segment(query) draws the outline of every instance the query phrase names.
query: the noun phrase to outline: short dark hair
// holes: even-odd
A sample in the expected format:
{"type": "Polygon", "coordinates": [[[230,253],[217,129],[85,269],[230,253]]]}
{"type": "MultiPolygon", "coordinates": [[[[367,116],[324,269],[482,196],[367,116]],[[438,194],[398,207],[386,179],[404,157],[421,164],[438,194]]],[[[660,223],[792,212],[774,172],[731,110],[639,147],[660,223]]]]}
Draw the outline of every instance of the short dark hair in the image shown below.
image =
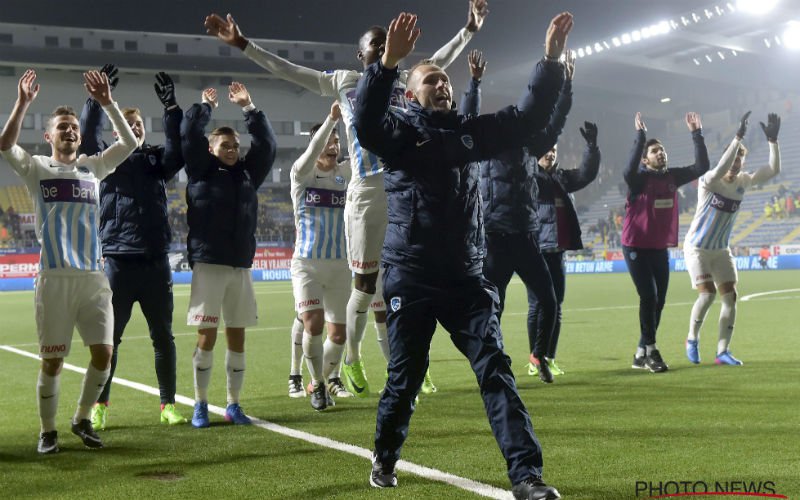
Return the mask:
{"type": "Polygon", "coordinates": [[[74,116],[77,120],[78,116],[77,113],[71,106],[62,105],[55,108],[48,119],[46,125],[46,129],[49,129],[52,125],[55,119],[60,116],[74,116]]]}
{"type": "Polygon", "coordinates": [[[364,49],[364,41],[368,34],[372,33],[374,31],[378,31],[387,32],[386,27],[379,25],[374,25],[369,28],[363,32],[358,41],[358,46],[359,50],[364,49]]]}
{"type": "Polygon", "coordinates": [[[239,134],[236,130],[228,126],[216,127],[209,135],[209,138],[213,137],[217,137],[225,135],[232,135],[238,138],[239,134]]]}
{"type": "Polygon", "coordinates": [[[663,145],[660,140],[654,138],[647,140],[641,157],[645,158],[650,147],[656,144],[663,145]]]}

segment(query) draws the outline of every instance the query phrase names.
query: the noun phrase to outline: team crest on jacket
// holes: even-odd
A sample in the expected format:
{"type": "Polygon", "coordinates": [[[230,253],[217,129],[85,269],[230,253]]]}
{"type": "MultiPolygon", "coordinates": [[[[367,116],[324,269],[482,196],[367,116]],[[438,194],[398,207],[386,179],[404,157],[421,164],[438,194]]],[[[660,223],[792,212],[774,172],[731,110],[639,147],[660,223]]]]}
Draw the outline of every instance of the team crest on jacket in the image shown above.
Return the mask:
{"type": "Polygon", "coordinates": [[[466,134],[461,136],[461,141],[467,149],[473,149],[474,145],[474,142],[472,136],[468,134],[466,134]]]}
{"type": "Polygon", "coordinates": [[[392,297],[390,300],[390,306],[393,312],[396,312],[401,306],[401,298],[399,297],[392,297]]]}
{"type": "Polygon", "coordinates": [[[155,155],[149,155],[147,156],[148,162],[152,165],[150,166],[155,166],[157,162],[157,159],[155,155]]]}

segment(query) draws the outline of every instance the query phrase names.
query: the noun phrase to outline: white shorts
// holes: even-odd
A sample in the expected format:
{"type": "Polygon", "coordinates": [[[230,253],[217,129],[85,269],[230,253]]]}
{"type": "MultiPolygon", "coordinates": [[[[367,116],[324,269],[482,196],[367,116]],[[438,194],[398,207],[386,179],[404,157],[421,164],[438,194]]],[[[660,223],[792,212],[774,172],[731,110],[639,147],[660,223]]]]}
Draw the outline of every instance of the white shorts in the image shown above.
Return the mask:
{"type": "Polygon", "coordinates": [[[352,274],[345,261],[340,259],[307,259],[293,258],[291,265],[292,284],[295,303],[295,311],[299,314],[312,310],[324,309],[325,321],[331,323],[346,324],[346,307],[350,294],[352,278],[352,274]]]}
{"type": "Polygon", "coordinates": [[[217,328],[220,323],[220,311],[224,319],[225,326],[229,328],[243,328],[256,325],[258,320],[257,313],[257,308],[250,269],[205,263],[195,263],[193,267],[190,302],[187,318],[187,325],[203,328],[217,328]]]}
{"type": "Polygon", "coordinates": [[[383,282],[384,270],[381,266],[377,280],[376,287],[376,291],[370,304],[370,309],[374,312],[386,312],[386,307],[383,295],[383,282]]]}
{"type": "Polygon", "coordinates": [[[107,278],[103,272],[91,272],[69,275],[59,274],[55,275],[45,272],[38,275],[35,281],[35,316],[41,358],[62,358],[69,355],[74,328],[77,328],[85,346],[102,344],[113,345],[113,329],[114,321],[112,301],[112,292],[107,278]]]}
{"type": "Polygon", "coordinates": [[[734,260],[729,249],[712,250],[698,249],[687,245],[684,249],[684,255],[686,266],[693,288],[697,288],[700,283],[714,282],[718,285],[725,283],[738,281],[738,276],[734,260]]]}
{"type": "Polygon", "coordinates": [[[348,188],[344,216],[348,261],[351,271],[360,274],[372,274],[378,272],[380,266],[381,254],[387,226],[387,200],[383,184],[383,175],[377,175],[364,178],[356,178],[352,180],[348,188]]]}

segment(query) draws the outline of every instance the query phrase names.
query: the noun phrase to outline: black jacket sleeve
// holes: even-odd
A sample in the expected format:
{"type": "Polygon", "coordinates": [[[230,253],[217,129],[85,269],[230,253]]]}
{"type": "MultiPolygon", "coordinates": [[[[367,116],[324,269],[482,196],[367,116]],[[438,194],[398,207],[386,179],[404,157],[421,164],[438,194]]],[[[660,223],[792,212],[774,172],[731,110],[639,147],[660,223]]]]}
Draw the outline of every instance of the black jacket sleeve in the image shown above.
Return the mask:
{"type": "Polygon", "coordinates": [[[559,174],[561,175],[563,184],[567,192],[571,193],[582,189],[592,182],[597,176],[601,160],[600,149],[596,146],[587,146],[583,155],[582,162],[579,168],[567,170],[560,170],[559,174]]]}
{"type": "Polygon", "coordinates": [[[277,150],[276,137],[271,125],[263,111],[259,110],[253,110],[246,113],[246,120],[248,131],[251,136],[251,147],[244,159],[244,168],[249,173],[254,186],[257,188],[262,184],[271,169],[275,159],[277,150]]]}
{"type": "Polygon", "coordinates": [[[184,162],[181,144],[181,126],[183,118],[183,112],[180,107],[176,107],[169,110],[165,109],[163,117],[163,128],[166,137],[161,158],[162,176],[164,180],[169,180],[184,166],[184,162]]]}
{"type": "Polygon", "coordinates": [[[572,89],[570,80],[565,80],[560,92],[554,111],[547,126],[541,131],[535,134],[527,146],[530,154],[536,158],[539,158],[549,151],[557,142],[558,138],[562,132],[568,115],[572,105],[572,89]]]}
{"type": "Polygon", "coordinates": [[[706,145],[702,133],[702,129],[698,129],[692,132],[692,138],[694,146],[694,151],[695,161],[693,165],[674,169],[670,169],[673,173],[676,184],[680,186],[688,183],[704,174],[710,167],[710,162],[706,145]]]}
{"type": "Polygon", "coordinates": [[[186,166],[186,173],[192,177],[200,177],[204,176],[213,163],[214,156],[209,152],[209,142],[205,135],[205,128],[211,117],[211,105],[204,103],[196,103],[187,110],[180,127],[181,133],[181,148],[186,166]]]}
{"type": "Polygon", "coordinates": [[[84,105],[79,120],[81,135],[81,144],[79,148],[79,154],[85,154],[88,156],[92,156],[101,152],[106,149],[106,145],[103,141],[102,134],[104,122],[107,118],[99,103],[92,98],[89,98],[84,105]]]}
{"type": "Polygon", "coordinates": [[[646,136],[644,130],[637,130],[633,148],[632,148],[628,162],[623,172],[623,177],[630,190],[634,192],[638,192],[644,181],[644,176],[639,173],[639,168],[644,151],[644,146],[646,142],[646,136]]]}
{"type": "Polygon", "coordinates": [[[468,85],[468,90],[463,93],[459,109],[460,114],[465,115],[480,115],[481,99],[481,94],[480,85],[481,81],[471,78],[468,85]]]}

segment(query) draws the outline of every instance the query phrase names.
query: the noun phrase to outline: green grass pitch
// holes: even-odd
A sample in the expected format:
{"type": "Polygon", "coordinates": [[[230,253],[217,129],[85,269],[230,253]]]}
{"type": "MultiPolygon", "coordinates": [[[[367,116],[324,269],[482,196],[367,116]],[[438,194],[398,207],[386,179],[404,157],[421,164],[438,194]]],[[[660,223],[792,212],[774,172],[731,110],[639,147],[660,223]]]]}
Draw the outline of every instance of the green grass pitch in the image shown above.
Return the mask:
{"type": "MultiPolygon", "coordinates": [[[[694,295],[686,273],[674,273],[659,333],[659,347],[671,370],[665,374],[650,374],[629,368],[638,338],[637,299],[628,275],[568,275],[563,328],[557,361],[567,373],[548,386],[526,375],[525,290],[517,280],[510,285],[503,325],[506,350],[511,355],[520,392],[530,411],[545,456],[545,480],[558,488],[565,499],[610,500],[637,498],[636,481],[773,482],[775,493],[800,499],[800,271],[750,272],[740,273],[740,295],[795,289],[739,302],[732,352],[746,363],[741,367],[714,366],[719,304],[712,306],[701,336],[702,365],[692,366],[684,356],[684,341],[694,295]]],[[[254,427],[233,427],[213,414],[211,429],[159,426],[159,398],[124,386],[113,387],[108,430],[100,432],[107,445],[104,450],[85,450],[68,428],[82,375],[64,370],[58,419],[61,453],[45,457],[36,455],[38,427],[35,393],[38,362],[0,349],[0,498],[344,498],[478,498],[477,494],[408,473],[399,473],[399,487],[391,491],[370,489],[368,460],[254,427]]],[[[403,453],[405,460],[508,490],[504,462],[492,437],[472,372],[443,330],[433,338],[431,372],[440,392],[421,397],[403,453]]],[[[377,395],[365,400],[339,400],[334,408],[317,414],[306,399],[287,398],[292,297],[290,283],[257,283],[260,325],[247,333],[247,374],[241,402],[248,413],[270,422],[369,449],[372,443],[377,395]]],[[[117,376],[155,387],[152,350],[142,315],[137,307],[121,344],[117,376]]],[[[0,293],[0,343],[36,352],[32,292],[0,293]]],[[[193,398],[191,357],[196,336],[185,324],[189,287],[181,285],[175,289],[175,329],[178,354],[178,393],[193,398]]],[[[385,366],[369,325],[363,349],[373,392],[381,388],[385,366]]],[[[210,403],[225,405],[224,345],[217,345],[210,403]]],[[[85,368],[89,356],[76,334],[68,362],[85,368]]],[[[189,417],[191,408],[179,407],[189,417]]]]}

